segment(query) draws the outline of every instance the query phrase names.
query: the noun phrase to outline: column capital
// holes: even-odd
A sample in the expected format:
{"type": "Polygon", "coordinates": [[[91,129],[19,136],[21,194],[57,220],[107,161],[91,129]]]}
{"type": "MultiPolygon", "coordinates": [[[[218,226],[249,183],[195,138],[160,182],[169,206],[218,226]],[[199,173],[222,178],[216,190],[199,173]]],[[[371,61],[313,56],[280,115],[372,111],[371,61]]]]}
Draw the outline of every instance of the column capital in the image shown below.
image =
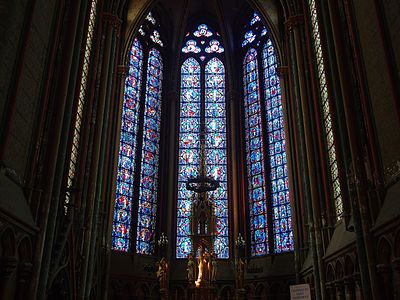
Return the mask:
{"type": "Polygon", "coordinates": [[[288,17],[284,24],[285,24],[286,31],[290,32],[291,31],[296,27],[297,27],[303,24],[304,22],[304,15],[300,14],[296,14],[298,15],[293,15],[288,17]]]}
{"type": "Polygon", "coordinates": [[[0,263],[0,278],[4,279],[8,279],[15,270],[17,266],[17,258],[14,256],[3,257],[0,263]]]}
{"type": "Polygon", "coordinates": [[[125,77],[127,74],[129,69],[127,65],[118,65],[117,68],[117,72],[118,76],[125,77]]]}
{"type": "Polygon", "coordinates": [[[107,12],[103,12],[102,15],[102,20],[104,24],[108,24],[112,26],[115,30],[115,31],[119,32],[121,27],[122,21],[118,16],[112,13],[107,12]]]}
{"type": "Polygon", "coordinates": [[[31,263],[20,263],[18,266],[18,281],[23,282],[27,282],[30,278],[32,274],[33,270],[33,264],[31,263]]]}
{"type": "Polygon", "coordinates": [[[377,264],[376,266],[378,273],[383,274],[387,274],[391,272],[391,266],[388,264],[377,264]]]}
{"type": "Polygon", "coordinates": [[[289,67],[287,66],[279,66],[278,68],[277,66],[276,72],[277,70],[277,75],[281,78],[286,78],[289,73],[289,67]]]}
{"type": "Polygon", "coordinates": [[[394,258],[392,261],[392,265],[394,270],[400,273],[400,257],[396,257],[398,258],[394,258]]]}

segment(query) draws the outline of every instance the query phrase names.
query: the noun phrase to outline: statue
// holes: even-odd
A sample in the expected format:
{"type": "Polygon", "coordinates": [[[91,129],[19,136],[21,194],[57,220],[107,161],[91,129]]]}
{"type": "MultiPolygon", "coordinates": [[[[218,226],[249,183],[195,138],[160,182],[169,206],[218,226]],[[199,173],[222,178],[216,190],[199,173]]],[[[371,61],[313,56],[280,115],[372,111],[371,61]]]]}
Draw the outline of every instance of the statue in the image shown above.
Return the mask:
{"type": "Polygon", "coordinates": [[[156,274],[159,281],[160,286],[160,290],[165,289],[167,289],[167,279],[168,269],[168,265],[164,257],[159,261],[161,262],[157,262],[158,269],[156,274]]]}
{"type": "Polygon", "coordinates": [[[211,255],[209,255],[208,265],[209,277],[209,281],[211,282],[216,281],[217,267],[218,262],[217,261],[215,253],[211,253],[211,255]]]}
{"type": "Polygon", "coordinates": [[[204,283],[204,278],[206,278],[206,273],[207,259],[204,247],[203,245],[200,245],[200,253],[198,259],[198,276],[196,282],[196,286],[200,286],[203,281],[204,283]]]}
{"type": "Polygon", "coordinates": [[[195,276],[195,263],[193,258],[193,254],[189,254],[188,258],[187,269],[187,277],[189,282],[192,283],[193,283],[195,276]]]}
{"type": "Polygon", "coordinates": [[[240,289],[244,288],[244,280],[245,264],[242,258],[239,258],[237,264],[237,288],[240,289]]]}

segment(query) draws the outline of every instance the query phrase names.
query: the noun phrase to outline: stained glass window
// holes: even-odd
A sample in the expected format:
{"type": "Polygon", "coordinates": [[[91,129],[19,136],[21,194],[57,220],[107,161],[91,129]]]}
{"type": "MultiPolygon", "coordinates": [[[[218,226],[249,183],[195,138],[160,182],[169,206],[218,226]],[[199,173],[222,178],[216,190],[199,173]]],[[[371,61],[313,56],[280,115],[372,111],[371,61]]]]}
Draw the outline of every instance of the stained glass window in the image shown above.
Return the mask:
{"type": "Polygon", "coordinates": [[[256,34],[251,30],[247,32],[246,31],[243,42],[242,43],[242,47],[243,47],[248,44],[252,43],[256,38],[256,34]]]}
{"type": "Polygon", "coordinates": [[[154,247],[157,213],[159,152],[161,115],[161,99],[163,72],[162,56],[157,48],[163,45],[159,31],[155,29],[159,24],[150,12],[139,29],[139,37],[146,42],[141,43],[138,37],[134,38],[129,55],[128,73],[125,81],[124,98],[122,110],[118,162],[112,238],[112,249],[125,252],[135,249],[137,254],[154,255],[154,247]],[[148,53],[146,65],[143,62],[144,53],[148,53]],[[142,80],[145,80],[145,86],[142,88],[142,80]],[[150,45],[148,51],[144,45],[150,45]],[[135,169],[140,171],[135,175],[135,169]],[[139,127],[143,129],[139,133],[139,127]],[[133,218],[137,213],[137,219],[133,218]],[[143,74],[147,76],[142,78],[143,74]],[[147,33],[151,33],[150,37],[147,33]]]}
{"type": "Polygon", "coordinates": [[[246,157],[248,194],[248,198],[250,217],[251,245],[251,251],[252,255],[263,255],[269,253],[268,244],[267,206],[266,199],[266,186],[264,164],[264,157],[263,134],[260,97],[259,88],[259,81],[257,55],[257,51],[251,47],[247,52],[244,61],[244,101],[245,123],[246,157]]]}
{"type": "Polygon", "coordinates": [[[83,65],[80,85],[79,90],[79,95],[75,122],[71,147],[71,154],[68,167],[67,186],[64,204],[64,213],[67,215],[69,203],[71,199],[70,189],[72,189],[75,184],[78,158],[79,154],[79,149],[83,119],[83,114],[86,101],[87,91],[88,75],[92,54],[92,49],[96,19],[97,9],[97,0],[91,1],[91,5],[89,17],[89,21],[86,39],[86,44],[83,58],[83,65]]]}
{"type": "Polygon", "coordinates": [[[202,24],[198,26],[198,30],[194,32],[194,36],[197,37],[209,37],[213,35],[213,33],[209,30],[207,25],[206,24],[202,24]]]}
{"type": "Polygon", "coordinates": [[[247,181],[247,195],[250,215],[251,253],[254,256],[292,251],[294,249],[291,216],[288,169],[287,170],[284,122],[280,84],[276,71],[278,66],[275,50],[267,28],[260,25],[261,21],[260,17],[255,12],[249,25],[245,26],[245,38],[241,46],[247,49],[243,63],[244,102],[247,181]],[[262,65],[260,70],[258,66],[259,61],[262,65]]]}
{"type": "Polygon", "coordinates": [[[214,242],[214,252],[217,253],[219,258],[229,258],[228,223],[228,209],[227,186],[227,168],[226,145],[226,120],[225,97],[225,71],[223,63],[217,58],[213,58],[206,64],[205,71],[205,125],[206,129],[205,146],[205,153],[207,169],[207,174],[220,181],[220,187],[209,196],[212,200],[215,206],[216,224],[216,232],[217,236],[214,242]]]}
{"type": "Polygon", "coordinates": [[[191,52],[195,53],[199,53],[201,50],[197,45],[196,46],[197,42],[193,40],[190,40],[186,42],[186,46],[182,48],[182,52],[187,53],[191,52]]]}
{"type": "Polygon", "coordinates": [[[268,39],[263,48],[263,55],[262,59],[264,72],[264,94],[266,106],[266,120],[269,150],[269,180],[272,188],[270,194],[271,201],[274,243],[274,251],[277,253],[290,251],[294,250],[292,224],[289,189],[289,181],[286,157],[286,151],[284,123],[283,111],[279,78],[276,73],[277,63],[275,52],[271,39],[268,39]]]}
{"type": "Polygon", "coordinates": [[[161,94],[162,72],[162,62],[160,54],[156,49],[151,49],[148,60],[147,69],[146,98],[145,96],[144,111],[142,152],[141,165],[141,173],[139,193],[138,218],[137,231],[136,253],[144,254],[152,254],[154,250],[154,234],[156,221],[157,201],[158,168],[159,152],[160,129],[161,109],[161,94]]]}
{"type": "Polygon", "coordinates": [[[197,176],[199,168],[200,144],[200,64],[193,58],[189,58],[182,64],[181,71],[181,85],[180,108],[179,150],[178,188],[177,211],[177,258],[186,258],[191,251],[190,229],[189,218],[191,210],[191,204],[194,193],[186,189],[186,183],[188,178],[197,176]]]}
{"type": "Polygon", "coordinates": [[[160,38],[160,35],[158,31],[156,30],[155,29],[150,37],[153,42],[158,44],[163,47],[164,45],[160,38]]]}
{"type": "Polygon", "coordinates": [[[222,46],[221,47],[219,41],[215,40],[211,40],[208,47],[204,50],[208,53],[214,53],[212,52],[221,53],[225,50],[224,49],[222,46]]]}
{"type": "Polygon", "coordinates": [[[250,22],[250,25],[254,25],[256,23],[261,21],[260,17],[259,16],[255,11],[252,19],[250,22]]]}
{"type": "Polygon", "coordinates": [[[133,189],[135,160],[135,156],[137,145],[137,136],[139,113],[139,107],[142,77],[143,52],[142,47],[138,39],[135,39],[130,51],[128,76],[126,77],[125,84],[124,101],[122,109],[121,131],[116,188],[116,196],[114,210],[114,217],[112,237],[112,249],[127,252],[130,248],[131,220],[131,216],[133,189]]]}
{"type": "Polygon", "coordinates": [[[317,12],[315,0],[308,0],[309,9],[310,11],[312,35],[314,50],[318,72],[317,73],[319,84],[319,91],[321,102],[324,121],[325,134],[328,153],[330,174],[337,220],[341,220],[343,213],[343,205],[341,188],[339,178],[336,149],[335,149],[332,119],[329,104],[328,90],[326,80],[326,74],[320,36],[317,12]]]}
{"type": "Polygon", "coordinates": [[[205,139],[205,159],[207,176],[211,176],[220,181],[220,188],[208,195],[211,201],[215,204],[216,218],[216,228],[217,234],[214,241],[214,251],[218,258],[229,258],[228,219],[227,165],[226,150],[226,119],[225,96],[225,67],[219,58],[224,51],[224,47],[219,39],[219,34],[213,31],[205,24],[201,24],[194,31],[186,34],[182,51],[191,56],[183,62],[181,69],[180,123],[179,134],[179,157],[178,180],[177,219],[177,239],[176,258],[186,258],[193,249],[191,245],[189,217],[191,212],[191,205],[194,194],[186,189],[187,178],[199,176],[200,158],[200,135],[202,123],[204,125],[205,139]]]}

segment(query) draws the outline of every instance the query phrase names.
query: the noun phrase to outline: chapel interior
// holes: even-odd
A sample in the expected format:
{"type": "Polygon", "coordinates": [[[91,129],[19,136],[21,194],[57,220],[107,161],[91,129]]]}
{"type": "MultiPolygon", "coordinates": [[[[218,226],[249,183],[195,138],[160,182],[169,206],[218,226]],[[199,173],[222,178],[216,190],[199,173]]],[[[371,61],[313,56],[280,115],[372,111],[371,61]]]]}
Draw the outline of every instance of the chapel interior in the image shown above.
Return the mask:
{"type": "Polygon", "coordinates": [[[400,1],[394,0],[0,0],[0,299],[180,299],[185,300],[246,299],[400,300],[400,1]]]}

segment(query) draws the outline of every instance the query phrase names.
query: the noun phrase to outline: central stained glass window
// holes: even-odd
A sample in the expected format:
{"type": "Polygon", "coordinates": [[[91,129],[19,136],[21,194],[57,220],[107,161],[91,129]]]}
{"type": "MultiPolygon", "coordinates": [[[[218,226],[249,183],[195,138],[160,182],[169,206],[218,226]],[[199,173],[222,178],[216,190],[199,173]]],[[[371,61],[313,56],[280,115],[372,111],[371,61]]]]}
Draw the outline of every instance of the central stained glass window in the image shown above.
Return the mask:
{"type": "Polygon", "coordinates": [[[177,215],[177,235],[176,258],[186,258],[193,251],[190,236],[190,216],[193,192],[186,189],[186,183],[189,178],[199,176],[200,158],[200,138],[201,124],[204,124],[205,132],[205,155],[207,175],[212,177],[220,182],[220,186],[216,191],[208,193],[208,197],[215,204],[216,224],[216,230],[217,234],[214,241],[214,251],[218,257],[224,259],[229,258],[228,217],[227,167],[226,144],[226,118],[225,95],[225,68],[222,61],[224,50],[218,33],[210,30],[206,24],[201,24],[193,32],[186,35],[182,51],[184,58],[181,68],[180,119],[179,132],[179,157],[178,180],[177,215]]]}

